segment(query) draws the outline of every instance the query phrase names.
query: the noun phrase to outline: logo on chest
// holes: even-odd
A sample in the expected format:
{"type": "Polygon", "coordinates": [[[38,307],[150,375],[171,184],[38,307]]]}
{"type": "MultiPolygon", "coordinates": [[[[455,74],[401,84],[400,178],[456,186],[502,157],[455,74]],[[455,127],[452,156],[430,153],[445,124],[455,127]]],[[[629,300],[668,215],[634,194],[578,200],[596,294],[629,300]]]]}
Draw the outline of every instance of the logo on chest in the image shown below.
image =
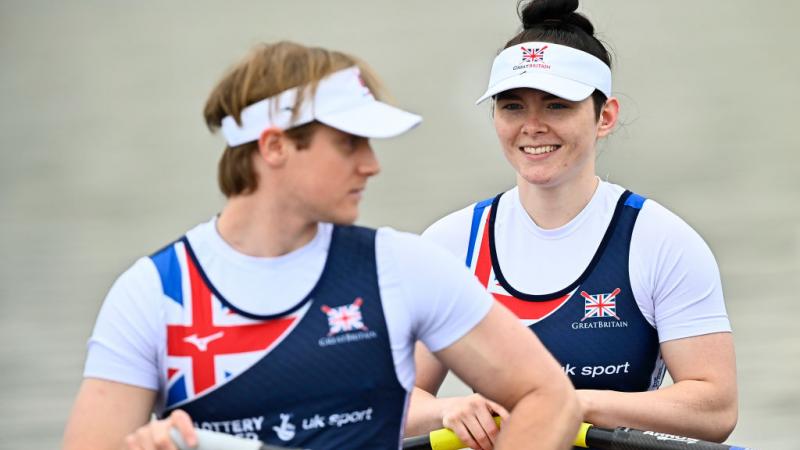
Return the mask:
{"type": "Polygon", "coordinates": [[[571,323],[571,329],[625,328],[628,327],[628,322],[621,319],[617,309],[617,298],[621,292],[621,288],[615,288],[612,292],[608,293],[591,294],[585,291],[581,291],[580,294],[584,300],[583,317],[578,321],[571,323]]]}
{"type": "Polygon", "coordinates": [[[364,322],[364,318],[361,309],[364,305],[364,301],[361,297],[357,297],[352,303],[335,307],[331,307],[323,304],[320,309],[326,316],[329,329],[328,334],[317,341],[320,347],[370,340],[377,337],[377,333],[369,329],[364,322]]]}
{"type": "Polygon", "coordinates": [[[186,264],[184,277],[188,278],[186,289],[178,300],[170,295],[164,305],[166,318],[166,407],[173,407],[205,394],[221,386],[244,372],[278,346],[291,332],[308,309],[307,305],[291,315],[268,320],[251,319],[240,315],[214,295],[200,273],[199,268],[185,255],[186,264]]]}

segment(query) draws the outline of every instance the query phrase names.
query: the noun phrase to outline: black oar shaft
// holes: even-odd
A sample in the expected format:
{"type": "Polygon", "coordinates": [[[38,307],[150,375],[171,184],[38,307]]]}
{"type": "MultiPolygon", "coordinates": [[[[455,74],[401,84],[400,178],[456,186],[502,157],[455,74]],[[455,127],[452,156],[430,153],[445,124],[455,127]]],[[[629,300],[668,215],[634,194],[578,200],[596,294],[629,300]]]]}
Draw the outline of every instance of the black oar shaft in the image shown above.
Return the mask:
{"type": "MultiPolygon", "coordinates": [[[[590,424],[584,423],[579,432],[574,445],[581,448],[591,448],[599,450],[753,450],[740,447],[714,443],[670,434],[619,427],[615,429],[608,429],[595,427],[590,424]]],[[[403,450],[430,450],[434,448],[446,450],[456,450],[465,446],[451,430],[439,429],[426,436],[411,437],[403,440],[403,450]]]]}
{"type": "Polygon", "coordinates": [[[432,450],[430,439],[429,435],[422,435],[403,439],[402,450],[432,450]]]}
{"type": "Polygon", "coordinates": [[[586,442],[589,447],[605,450],[684,450],[688,449],[703,450],[720,450],[737,449],[746,450],[739,447],[733,447],[723,444],[714,443],[686,437],[648,431],[643,431],[621,427],[612,430],[594,427],[590,427],[586,434],[586,442]]]}

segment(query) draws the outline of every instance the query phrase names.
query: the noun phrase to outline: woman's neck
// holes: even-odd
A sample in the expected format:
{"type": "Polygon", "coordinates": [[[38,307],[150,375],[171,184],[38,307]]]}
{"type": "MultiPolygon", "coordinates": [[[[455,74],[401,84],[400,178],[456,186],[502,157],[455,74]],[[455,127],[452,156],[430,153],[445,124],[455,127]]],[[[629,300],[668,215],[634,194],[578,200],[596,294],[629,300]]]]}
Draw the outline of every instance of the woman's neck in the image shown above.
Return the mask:
{"type": "Polygon", "coordinates": [[[590,201],[599,184],[599,179],[593,174],[591,177],[584,177],[572,183],[567,183],[556,186],[547,187],[531,184],[518,176],[517,184],[519,188],[520,202],[530,218],[540,227],[544,229],[553,229],[561,227],[568,223],[582,211],[590,201]]]}
{"type": "Polygon", "coordinates": [[[273,257],[285,255],[309,243],[316,235],[318,223],[301,217],[297,214],[293,214],[281,205],[252,193],[251,195],[241,195],[229,198],[217,221],[217,229],[221,237],[232,247],[241,253],[251,256],[264,257],[273,257]]]}

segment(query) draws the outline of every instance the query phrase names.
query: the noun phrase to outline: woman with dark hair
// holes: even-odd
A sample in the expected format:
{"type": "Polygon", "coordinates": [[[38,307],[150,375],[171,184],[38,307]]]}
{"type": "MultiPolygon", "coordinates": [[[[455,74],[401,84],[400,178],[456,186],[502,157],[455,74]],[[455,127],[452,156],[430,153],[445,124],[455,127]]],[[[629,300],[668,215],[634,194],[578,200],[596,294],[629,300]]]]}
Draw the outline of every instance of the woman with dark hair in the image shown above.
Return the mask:
{"type": "MultiPolygon", "coordinates": [[[[488,291],[533,330],[560,363],[578,391],[584,420],[599,426],[627,426],[720,441],[728,436],[737,421],[737,394],[734,349],[716,261],[704,241],[690,226],[659,204],[597,177],[595,167],[597,141],[611,134],[618,119],[619,103],[611,91],[611,57],[587,18],[576,12],[578,0],[534,0],[520,8],[523,30],[509,41],[493,62],[488,89],[477,102],[493,101],[493,123],[504,153],[516,174],[516,188],[443,217],[424,232],[423,237],[438,243],[463,260],[488,291]],[[669,370],[675,384],[659,390],[665,370],[669,370]]],[[[505,408],[477,394],[463,398],[433,398],[447,371],[418,344],[418,377],[407,426],[407,434],[418,434],[443,426],[453,429],[462,440],[474,448],[491,448],[497,430],[491,415],[509,416],[505,408]]]]}

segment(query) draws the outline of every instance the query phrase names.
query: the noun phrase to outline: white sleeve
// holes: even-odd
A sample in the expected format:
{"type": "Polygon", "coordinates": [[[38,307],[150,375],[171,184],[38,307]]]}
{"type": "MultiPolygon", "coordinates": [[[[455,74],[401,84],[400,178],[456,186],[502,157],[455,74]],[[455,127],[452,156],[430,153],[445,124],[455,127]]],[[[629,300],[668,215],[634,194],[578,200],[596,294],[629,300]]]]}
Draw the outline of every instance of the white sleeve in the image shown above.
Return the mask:
{"type": "Polygon", "coordinates": [[[161,352],[158,343],[165,342],[164,327],[159,325],[162,321],[163,315],[159,306],[162,295],[161,283],[156,269],[150,258],[142,258],[118,278],[110,290],[101,308],[91,337],[88,344],[88,353],[83,377],[99,378],[128,384],[153,390],[159,390],[159,356],[161,352]]]}
{"type": "Polygon", "coordinates": [[[436,245],[426,242],[416,235],[400,232],[387,228],[380,228],[376,240],[376,255],[380,288],[396,370],[400,381],[408,390],[413,385],[414,377],[413,349],[415,341],[420,340],[433,352],[446,348],[465,335],[485,317],[493,302],[492,298],[461,262],[436,245]]]}
{"type": "Polygon", "coordinates": [[[660,342],[718,332],[731,332],[724,301],[719,270],[712,252],[697,232],[676,215],[649,198],[644,204],[633,231],[630,253],[630,277],[634,294],[641,309],[647,320],[657,328],[660,342]]]}
{"type": "Polygon", "coordinates": [[[452,213],[440,219],[428,227],[421,235],[424,239],[435,243],[444,248],[453,255],[458,258],[462,265],[466,265],[466,258],[469,242],[472,218],[474,209],[474,203],[472,205],[452,213]]]}

